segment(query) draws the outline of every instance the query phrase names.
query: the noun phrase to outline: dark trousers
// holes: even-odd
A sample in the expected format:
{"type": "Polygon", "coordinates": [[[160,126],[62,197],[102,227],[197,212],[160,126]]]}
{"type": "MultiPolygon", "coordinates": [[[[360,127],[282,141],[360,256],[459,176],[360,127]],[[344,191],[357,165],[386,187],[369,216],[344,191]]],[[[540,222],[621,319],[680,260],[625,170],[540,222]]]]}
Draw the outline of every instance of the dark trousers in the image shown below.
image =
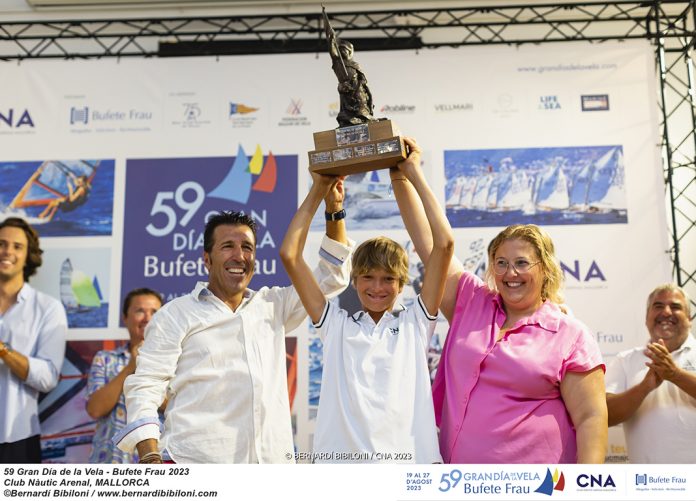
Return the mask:
{"type": "Polygon", "coordinates": [[[41,463],[40,435],[36,435],[16,442],[6,443],[0,443],[0,464],[17,463],[17,464],[34,463],[41,463]]]}

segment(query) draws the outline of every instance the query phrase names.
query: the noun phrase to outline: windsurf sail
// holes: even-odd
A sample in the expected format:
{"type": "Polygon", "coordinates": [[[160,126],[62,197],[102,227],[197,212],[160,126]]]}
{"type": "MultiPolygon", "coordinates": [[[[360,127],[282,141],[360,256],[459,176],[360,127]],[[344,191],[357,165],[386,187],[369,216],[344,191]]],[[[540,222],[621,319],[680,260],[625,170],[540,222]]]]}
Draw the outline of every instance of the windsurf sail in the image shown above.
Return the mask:
{"type": "Polygon", "coordinates": [[[49,219],[55,214],[55,210],[61,202],[68,201],[77,188],[80,180],[86,180],[89,187],[97,171],[99,161],[81,160],[71,160],[65,161],[49,160],[43,162],[19,191],[8,207],[12,209],[20,209],[32,207],[44,208],[41,216],[49,219]]]}

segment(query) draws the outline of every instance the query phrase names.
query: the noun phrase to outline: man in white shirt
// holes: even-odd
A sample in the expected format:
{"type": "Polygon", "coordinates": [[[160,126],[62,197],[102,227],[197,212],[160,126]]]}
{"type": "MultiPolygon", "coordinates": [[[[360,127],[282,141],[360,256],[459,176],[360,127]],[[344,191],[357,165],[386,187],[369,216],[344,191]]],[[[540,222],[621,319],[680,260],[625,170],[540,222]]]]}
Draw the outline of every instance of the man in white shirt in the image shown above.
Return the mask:
{"type": "Polygon", "coordinates": [[[656,288],[648,298],[646,323],[650,336],[650,343],[645,347],[640,347],[620,353],[609,367],[606,376],[607,401],[610,426],[623,423],[630,463],[696,463],[696,356],[696,341],[690,333],[691,322],[689,298],[683,289],[673,284],[665,284],[656,288]]]}
{"type": "Polygon", "coordinates": [[[59,301],[32,288],[27,282],[42,264],[41,250],[37,232],[21,218],[9,218],[0,223],[0,409],[0,463],[41,463],[41,458],[38,401],[39,393],[46,393],[57,385],[65,352],[65,340],[67,329],[67,320],[64,308],[59,301]]]}
{"type": "MultiPolygon", "coordinates": [[[[141,463],[171,461],[178,463],[294,463],[294,450],[286,373],[285,333],[300,325],[307,315],[293,287],[264,287],[255,292],[247,287],[254,273],[256,236],[254,221],[243,213],[223,212],[209,219],[204,234],[204,261],[209,273],[209,283],[199,282],[191,294],[173,300],[160,309],[147,326],[144,343],[139,352],[136,373],[127,378],[125,386],[128,426],[113,439],[120,449],[128,451],[137,446],[141,463]],[[161,438],[157,409],[166,396],[170,397],[161,438]]],[[[319,273],[324,294],[335,296],[349,284],[349,253],[344,227],[343,194],[334,188],[326,198],[327,233],[320,251],[319,273]]]]}

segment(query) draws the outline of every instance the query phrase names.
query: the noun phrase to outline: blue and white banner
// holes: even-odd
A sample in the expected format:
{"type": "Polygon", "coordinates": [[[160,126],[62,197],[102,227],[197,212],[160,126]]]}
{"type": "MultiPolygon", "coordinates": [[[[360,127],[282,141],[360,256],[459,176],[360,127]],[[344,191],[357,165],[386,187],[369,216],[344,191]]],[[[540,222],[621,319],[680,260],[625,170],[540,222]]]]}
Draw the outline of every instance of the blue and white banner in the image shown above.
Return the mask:
{"type": "MultiPolygon", "coordinates": [[[[89,61],[26,61],[3,65],[3,96],[0,106],[0,217],[26,216],[41,232],[46,262],[31,283],[62,300],[70,314],[70,340],[107,340],[127,337],[120,323],[120,302],[131,288],[148,286],[162,291],[168,299],[186,293],[207,276],[202,263],[202,233],[207,214],[223,209],[245,210],[259,222],[258,272],[251,286],[288,284],[276,252],[292,214],[308,189],[307,152],[314,149],[311,133],[335,128],[338,105],[337,83],[327,53],[184,59],[132,59],[89,61]],[[87,181],[87,195],[73,200],[87,181]]],[[[473,272],[485,268],[487,244],[505,224],[532,222],[543,225],[553,238],[566,278],[565,300],[574,314],[593,330],[607,361],[619,351],[646,343],[645,300],[652,287],[671,278],[659,148],[653,48],[643,41],[597,44],[571,43],[513,47],[498,46],[355,54],[369,80],[377,116],[390,118],[424,147],[424,169],[455,230],[457,255],[473,272]]],[[[358,242],[384,233],[409,247],[412,280],[406,299],[413,296],[422,270],[411,248],[383,172],[357,175],[345,181],[348,234],[358,242]]],[[[298,329],[291,374],[298,374],[294,407],[297,449],[310,451],[321,375],[321,347],[306,327],[298,329]]],[[[323,224],[320,218],[312,228],[305,253],[309,262],[315,264],[323,224]]],[[[620,429],[612,429],[609,455],[612,461],[626,460],[620,429]]],[[[441,321],[431,351],[430,362],[435,369],[447,326],[441,321]]]]}

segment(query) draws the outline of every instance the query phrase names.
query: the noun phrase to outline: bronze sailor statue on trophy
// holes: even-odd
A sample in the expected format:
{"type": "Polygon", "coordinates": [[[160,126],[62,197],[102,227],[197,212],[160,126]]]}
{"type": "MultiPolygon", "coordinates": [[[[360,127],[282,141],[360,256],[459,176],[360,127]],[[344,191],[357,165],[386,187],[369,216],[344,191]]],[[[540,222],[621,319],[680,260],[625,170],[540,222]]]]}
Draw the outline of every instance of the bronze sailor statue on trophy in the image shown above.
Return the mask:
{"type": "Polygon", "coordinates": [[[395,125],[389,119],[375,119],[372,95],[367,84],[367,80],[358,63],[353,60],[353,44],[337,37],[322,6],[325,32],[332,61],[332,67],[338,79],[338,90],[340,98],[340,109],[337,119],[339,127],[331,130],[314,133],[315,150],[308,153],[310,170],[324,174],[345,175],[393,167],[407,156],[405,144],[399,136],[395,125]]]}

